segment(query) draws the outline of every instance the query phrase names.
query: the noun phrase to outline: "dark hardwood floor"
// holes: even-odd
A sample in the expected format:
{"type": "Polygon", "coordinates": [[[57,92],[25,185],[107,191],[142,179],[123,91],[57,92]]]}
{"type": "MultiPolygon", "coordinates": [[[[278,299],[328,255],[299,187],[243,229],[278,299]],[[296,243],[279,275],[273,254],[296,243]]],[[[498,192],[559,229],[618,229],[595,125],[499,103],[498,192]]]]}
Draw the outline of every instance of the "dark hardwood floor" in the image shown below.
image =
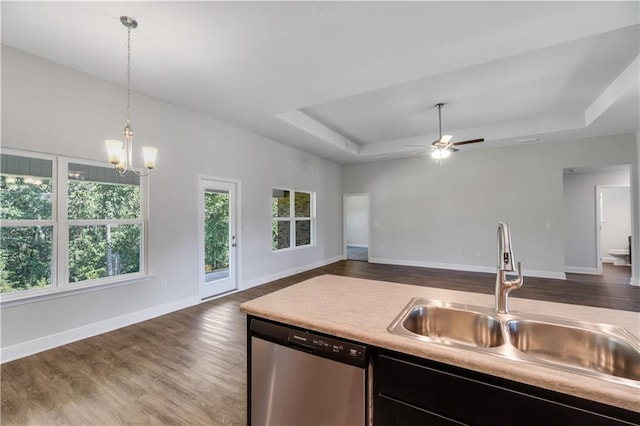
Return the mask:
{"type": "MultiPolygon", "coordinates": [[[[196,425],[242,425],[246,423],[246,341],[245,316],[237,310],[240,303],[321,274],[334,274],[492,294],[495,275],[376,264],[354,261],[341,261],[147,321],[1,365],[1,424],[69,425],[141,424],[196,425]]],[[[640,288],[628,286],[630,270],[606,265],[605,274],[601,276],[570,275],[566,281],[526,278],[524,287],[511,296],[635,311],[640,311],[640,288]]]]}

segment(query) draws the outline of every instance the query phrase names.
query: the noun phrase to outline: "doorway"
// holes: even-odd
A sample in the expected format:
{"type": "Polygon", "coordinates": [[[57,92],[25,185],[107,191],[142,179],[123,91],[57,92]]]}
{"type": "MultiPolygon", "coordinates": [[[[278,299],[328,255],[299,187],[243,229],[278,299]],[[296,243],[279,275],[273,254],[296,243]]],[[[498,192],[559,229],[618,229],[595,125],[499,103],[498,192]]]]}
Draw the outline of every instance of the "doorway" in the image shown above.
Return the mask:
{"type": "Polygon", "coordinates": [[[619,266],[631,266],[627,263],[630,252],[631,218],[631,195],[629,186],[609,185],[599,185],[596,187],[597,197],[597,224],[596,231],[597,235],[598,259],[598,269],[602,272],[602,263],[610,263],[619,266]],[[620,261],[615,260],[610,252],[613,250],[627,252],[627,256],[620,256],[620,261]]]}
{"type": "MultiPolygon", "coordinates": [[[[627,246],[629,235],[637,232],[633,227],[631,221],[632,212],[630,199],[626,207],[610,210],[602,217],[601,198],[601,189],[625,187],[626,194],[630,197],[631,177],[631,167],[627,163],[622,165],[600,166],[577,168],[568,168],[563,170],[563,187],[564,209],[563,227],[565,252],[565,272],[572,273],[600,275],[612,269],[602,267],[603,251],[601,233],[602,219],[612,226],[624,224],[626,236],[615,239],[617,248],[621,249],[627,246]]],[[[605,253],[610,249],[606,248],[605,253]]]]}
{"type": "Polygon", "coordinates": [[[369,194],[344,194],[344,250],[347,260],[352,260],[369,262],[369,194]]]}
{"type": "Polygon", "coordinates": [[[217,178],[200,177],[199,194],[200,201],[199,214],[199,255],[199,295],[202,300],[232,291],[237,289],[237,250],[238,240],[236,231],[238,218],[237,197],[239,182],[217,178]]]}

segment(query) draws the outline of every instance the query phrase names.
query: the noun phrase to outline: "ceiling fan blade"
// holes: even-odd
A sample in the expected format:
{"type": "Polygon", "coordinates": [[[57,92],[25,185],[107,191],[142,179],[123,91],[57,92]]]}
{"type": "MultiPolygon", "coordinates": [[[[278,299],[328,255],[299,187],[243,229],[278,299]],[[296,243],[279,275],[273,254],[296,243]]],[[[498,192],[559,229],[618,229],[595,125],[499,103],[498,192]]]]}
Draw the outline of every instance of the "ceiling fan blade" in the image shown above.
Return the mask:
{"type": "Polygon", "coordinates": [[[452,147],[448,148],[449,151],[454,152],[458,152],[459,150],[459,149],[452,147]]]}
{"type": "Polygon", "coordinates": [[[484,138],[478,138],[480,139],[475,139],[463,141],[453,143],[454,146],[456,146],[468,144],[482,142],[484,141],[484,138]]]}
{"type": "Polygon", "coordinates": [[[422,149],[412,153],[411,155],[413,156],[421,154],[429,150],[431,148],[425,148],[427,149],[422,149]]]}
{"type": "Polygon", "coordinates": [[[409,147],[416,147],[425,148],[429,147],[428,145],[422,144],[408,144],[404,146],[409,147]]]}

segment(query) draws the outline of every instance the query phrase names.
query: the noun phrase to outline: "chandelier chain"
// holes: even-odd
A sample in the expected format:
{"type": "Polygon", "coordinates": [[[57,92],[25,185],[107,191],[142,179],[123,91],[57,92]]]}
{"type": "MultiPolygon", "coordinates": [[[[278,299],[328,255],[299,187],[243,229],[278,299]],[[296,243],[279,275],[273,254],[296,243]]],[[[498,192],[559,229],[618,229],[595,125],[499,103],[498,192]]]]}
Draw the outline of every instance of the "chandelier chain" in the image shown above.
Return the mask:
{"type": "Polygon", "coordinates": [[[127,29],[128,38],[127,45],[127,95],[126,116],[126,124],[130,126],[130,96],[131,74],[131,26],[128,26],[127,29]]]}

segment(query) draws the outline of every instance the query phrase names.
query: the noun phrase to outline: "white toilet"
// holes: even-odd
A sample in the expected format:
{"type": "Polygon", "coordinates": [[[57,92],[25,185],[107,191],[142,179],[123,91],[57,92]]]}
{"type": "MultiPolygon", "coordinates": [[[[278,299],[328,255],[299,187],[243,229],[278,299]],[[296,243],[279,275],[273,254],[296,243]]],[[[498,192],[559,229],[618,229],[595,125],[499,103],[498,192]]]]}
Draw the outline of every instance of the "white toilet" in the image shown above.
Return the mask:
{"type": "Polygon", "coordinates": [[[608,249],[608,253],[613,259],[613,264],[617,266],[623,266],[629,264],[629,249],[608,249]]]}

